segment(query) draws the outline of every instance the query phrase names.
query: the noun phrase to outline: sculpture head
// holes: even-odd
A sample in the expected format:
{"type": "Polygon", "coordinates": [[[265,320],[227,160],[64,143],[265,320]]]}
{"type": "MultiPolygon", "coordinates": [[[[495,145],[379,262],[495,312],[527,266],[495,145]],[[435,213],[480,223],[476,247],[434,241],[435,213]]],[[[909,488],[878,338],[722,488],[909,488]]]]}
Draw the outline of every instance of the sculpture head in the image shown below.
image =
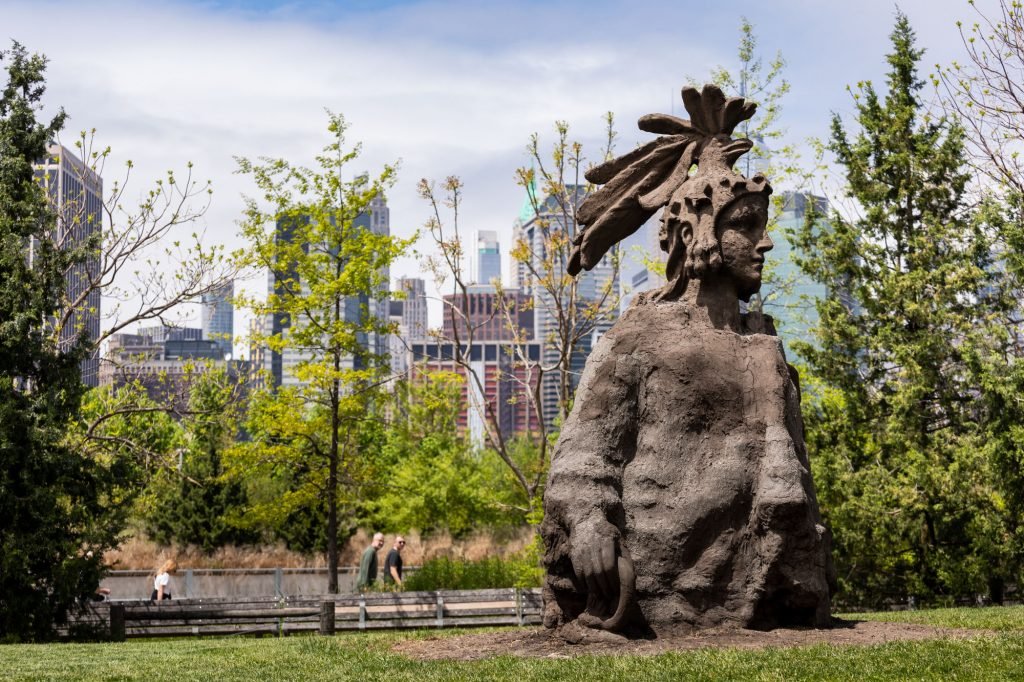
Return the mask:
{"type": "Polygon", "coordinates": [[[666,275],[668,283],[655,297],[671,301],[681,296],[691,278],[733,277],[739,298],[747,301],[760,287],[764,253],[773,246],[765,231],[771,187],[760,172],[749,179],[732,170],[736,160],[753,146],[749,139],[732,140],[731,133],[738,123],[752,116],[757,106],[740,98],[727,99],[717,86],[706,84],[701,92],[691,87],[683,88],[683,102],[692,119],[688,121],[660,113],[641,117],[639,127],[648,132],[669,133],[630,153],[589,170],[586,179],[605,186],[590,195],[580,207],[576,218],[581,227],[570,263],[570,273],[592,268],[614,243],[631,235],[662,206],[660,247],[667,252],[666,275]]]}
{"type": "Polygon", "coordinates": [[[767,231],[768,209],[768,199],[760,194],[749,193],[740,197],[727,206],[718,217],[716,223],[716,236],[721,258],[719,276],[732,279],[739,299],[746,302],[760,290],[766,252],[772,249],[774,245],[767,231]]]}

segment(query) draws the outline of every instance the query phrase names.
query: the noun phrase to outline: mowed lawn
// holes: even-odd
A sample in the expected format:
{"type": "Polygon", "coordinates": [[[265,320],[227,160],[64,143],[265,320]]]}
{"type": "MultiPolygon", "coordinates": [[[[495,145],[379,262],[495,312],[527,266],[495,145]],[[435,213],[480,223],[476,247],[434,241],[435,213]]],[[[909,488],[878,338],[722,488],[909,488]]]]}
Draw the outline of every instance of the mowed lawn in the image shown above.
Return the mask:
{"type": "Polygon", "coordinates": [[[426,633],[348,633],[329,638],[308,636],[279,639],[229,638],[210,639],[136,640],[118,644],[9,645],[0,647],[0,678],[18,680],[166,680],[170,682],[236,680],[376,680],[429,682],[435,680],[576,680],[594,682],[609,680],[860,680],[1024,680],[1024,607],[942,610],[856,615],[861,619],[906,621],[939,626],[996,630],[976,638],[917,642],[897,642],[873,646],[814,646],[805,648],[753,650],[717,649],[649,656],[588,656],[571,659],[522,659],[506,656],[475,662],[418,662],[389,651],[390,645],[402,638],[439,635],[437,631],[426,633]]]}

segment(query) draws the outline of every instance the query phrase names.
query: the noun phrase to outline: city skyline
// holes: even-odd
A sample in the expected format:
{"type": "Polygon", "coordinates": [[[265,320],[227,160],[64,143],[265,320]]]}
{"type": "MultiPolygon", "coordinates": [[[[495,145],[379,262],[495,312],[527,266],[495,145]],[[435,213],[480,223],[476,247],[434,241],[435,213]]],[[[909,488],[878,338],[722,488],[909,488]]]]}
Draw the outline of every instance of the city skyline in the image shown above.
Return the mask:
{"type": "MultiPolygon", "coordinates": [[[[101,143],[112,145],[111,171],[132,158],[135,179],[147,181],[193,161],[197,176],[214,180],[213,204],[198,228],[209,242],[238,247],[236,221],[241,215],[241,193],[254,193],[234,171],[234,156],[285,157],[302,163],[320,148],[326,122],[323,107],[344,113],[351,125],[350,140],[363,142],[365,168],[402,159],[398,183],[388,195],[394,234],[404,238],[422,226],[430,211],[414,190],[420,177],[437,180],[456,173],[466,182],[462,221],[475,229],[496,231],[502,243],[510,244],[511,223],[524,193],[513,181],[514,168],[530,164],[524,149],[535,131],[543,153],[554,141],[553,121],[564,120],[593,155],[601,150],[603,112],[616,113],[619,152],[648,137],[635,128],[636,117],[653,111],[681,113],[678,89],[689,78],[704,80],[718,64],[735,70],[741,16],[752,21],[764,59],[782,50],[792,91],[783,101],[780,123],[796,143],[809,135],[825,136],[831,111],[848,116],[853,107],[845,85],[869,78],[881,83],[895,9],[889,2],[826,6],[795,0],[764,6],[745,2],[706,8],[695,3],[601,2],[510,3],[486,6],[463,2],[391,2],[375,4],[180,2],[148,7],[115,2],[86,7],[58,0],[3,2],[6,36],[50,57],[45,114],[63,106],[71,116],[65,135],[72,140],[78,130],[98,128],[101,143]],[[100,43],[76,37],[101,34],[109,15],[117,16],[121,29],[100,43]],[[308,60],[310,48],[321,57],[308,60]]],[[[924,64],[947,63],[961,54],[955,20],[973,20],[966,2],[901,2],[927,52],[924,64]]],[[[420,263],[410,256],[397,262],[392,276],[421,276],[420,263]]],[[[438,291],[427,281],[433,319],[439,310],[438,291]]],[[[184,312],[185,321],[199,322],[199,302],[184,312]]],[[[238,283],[244,291],[261,288],[259,276],[238,283]]]]}

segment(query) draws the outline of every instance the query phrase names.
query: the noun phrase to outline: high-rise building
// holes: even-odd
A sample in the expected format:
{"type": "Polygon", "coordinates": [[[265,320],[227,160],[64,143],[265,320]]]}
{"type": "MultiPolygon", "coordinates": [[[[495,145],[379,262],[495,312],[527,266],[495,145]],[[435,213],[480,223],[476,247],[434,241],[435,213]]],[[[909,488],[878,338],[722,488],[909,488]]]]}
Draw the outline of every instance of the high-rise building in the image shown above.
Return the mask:
{"type": "Polygon", "coordinates": [[[389,305],[389,322],[396,331],[390,334],[388,339],[389,347],[389,359],[391,378],[399,378],[405,376],[408,370],[408,360],[409,344],[406,332],[403,324],[404,300],[390,300],[389,305]]]}
{"type": "Polygon", "coordinates": [[[500,245],[496,231],[479,231],[477,238],[477,273],[476,283],[484,285],[491,284],[496,278],[500,283],[501,277],[501,262],[500,245]]]}
{"type": "MultiPolygon", "coordinates": [[[[79,247],[88,240],[102,233],[103,190],[101,177],[62,145],[49,145],[46,159],[41,159],[35,166],[35,176],[45,190],[57,217],[55,240],[59,248],[67,249],[79,247]]],[[[65,292],[67,302],[74,306],[70,318],[61,331],[60,343],[69,344],[83,329],[94,342],[100,336],[101,304],[101,291],[95,283],[102,266],[98,250],[84,262],[76,264],[66,273],[65,292]]],[[[81,362],[82,382],[94,388],[99,382],[99,350],[81,362]]],[[[33,259],[36,243],[29,244],[29,261],[33,259]]]]}
{"type": "MultiPolygon", "coordinates": [[[[592,270],[582,272],[576,277],[578,316],[579,323],[573,336],[586,326],[587,333],[572,346],[568,369],[573,391],[580,380],[586,360],[597,341],[611,327],[619,313],[615,305],[619,292],[619,275],[614,260],[619,250],[615,245],[592,270]],[[584,313],[585,309],[596,305],[602,313],[596,321],[584,313]]],[[[532,269],[541,272],[552,267],[556,270],[548,273],[553,281],[569,276],[566,269],[567,263],[541,259],[547,248],[544,231],[573,230],[574,211],[564,209],[558,198],[548,195],[536,208],[529,197],[513,227],[514,242],[527,242],[534,261],[532,269]]],[[[527,263],[516,262],[513,273],[516,286],[533,299],[534,315],[534,338],[540,343],[545,365],[554,365],[560,357],[557,304],[550,291],[536,282],[527,263]]],[[[560,376],[555,371],[544,374],[542,389],[544,418],[547,424],[552,424],[558,415],[560,376]]],[[[583,186],[570,186],[566,188],[574,205],[579,205],[586,191],[583,186]]]]}
{"type": "Polygon", "coordinates": [[[532,402],[540,373],[530,367],[541,360],[541,345],[534,340],[532,296],[515,289],[505,289],[499,297],[495,285],[468,285],[466,292],[443,296],[444,316],[440,339],[418,339],[409,344],[407,366],[413,379],[422,371],[451,371],[463,377],[462,397],[457,425],[476,442],[486,442],[488,422],[493,419],[504,437],[539,431],[539,418],[532,402]],[[456,340],[469,364],[469,370],[455,361],[456,340]]]}
{"type": "Polygon", "coordinates": [[[663,273],[667,255],[659,246],[660,210],[635,232],[619,243],[620,261],[620,313],[625,311],[638,293],[662,287],[665,283],[663,273]]]}
{"type": "Polygon", "coordinates": [[[409,353],[413,342],[426,340],[428,325],[425,283],[423,279],[399,277],[396,283],[396,291],[404,292],[404,298],[389,301],[389,320],[397,331],[388,336],[388,349],[392,377],[398,377],[406,375],[409,369],[409,353]]]}
{"type": "Polygon", "coordinates": [[[274,378],[271,371],[272,365],[272,351],[261,339],[267,332],[267,325],[271,316],[254,316],[250,319],[249,334],[249,367],[250,371],[249,386],[253,391],[263,390],[274,386],[274,378]]]}
{"type": "MultiPolygon", "coordinates": [[[[114,334],[108,339],[106,351],[99,369],[99,384],[117,389],[129,384],[140,384],[146,391],[150,398],[162,404],[180,408],[188,404],[189,380],[195,372],[205,372],[211,367],[225,367],[224,356],[221,349],[215,342],[198,338],[195,334],[183,334],[165,333],[170,328],[154,327],[136,334],[114,334]],[[165,332],[153,335],[158,329],[165,332]]],[[[184,330],[169,330],[176,333],[184,330]]]]}
{"type": "MultiPolygon", "coordinates": [[[[824,229],[828,229],[824,219],[828,216],[829,204],[824,197],[795,192],[783,192],[782,197],[782,209],[777,223],[778,227],[770,234],[775,246],[765,255],[771,267],[772,276],[762,287],[761,294],[764,312],[772,316],[777,330],[788,350],[794,340],[812,341],[811,330],[816,324],[818,319],[815,301],[829,295],[825,285],[817,282],[801,271],[795,260],[795,253],[785,231],[802,227],[811,207],[823,220],[824,229]]],[[[834,292],[838,296],[844,296],[844,292],[834,292]]]]}
{"type": "Polygon", "coordinates": [[[405,297],[402,301],[401,324],[405,329],[405,334],[409,340],[421,340],[426,338],[428,329],[428,315],[425,282],[422,278],[415,278],[399,277],[396,283],[397,290],[405,293],[405,297]]]}
{"type": "MultiPolygon", "coordinates": [[[[254,369],[266,371],[273,386],[302,386],[305,382],[296,376],[294,370],[296,366],[311,359],[310,350],[288,346],[281,351],[271,351],[263,355],[264,362],[262,366],[254,365],[254,369]]],[[[389,298],[385,296],[374,298],[368,292],[346,298],[343,313],[345,319],[354,323],[362,319],[364,310],[385,324],[389,318],[389,298]]],[[[353,222],[354,227],[369,230],[377,235],[390,236],[389,210],[383,196],[377,196],[371,201],[368,211],[360,214],[353,222]]],[[[264,330],[273,335],[287,335],[294,326],[306,324],[302,316],[296,319],[285,313],[274,313],[261,323],[264,330]]],[[[389,352],[389,335],[370,332],[359,335],[359,343],[372,354],[382,358],[389,352]]],[[[278,220],[274,239],[294,243],[297,229],[309,219],[288,217],[278,220]]],[[[272,272],[268,272],[268,290],[280,296],[285,294],[284,283],[272,272]]],[[[296,271],[292,267],[285,278],[302,286],[296,271]]],[[[362,360],[351,356],[346,362],[346,368],[358,368],[362,360]]],[[[387,281],[389,273],[387,267],[381,271],[382,280],[387,281]]]]}
{"type": "MultiPolygon", "coordinates": [[[[390,236],[390,212],[383,194],[379,194],[371,200],[368,211],[357,216],[354,224],[382,236],[390,236]]],[[[386,294],[375,298],[364,292],[359,298],[359,306],[364,307],[383,324],[387,323],[390,311],[389,298],[386,294]]],[[[367,348],[375,355],[382,358],[389,352],[389,334],[369,334],[366,340],[367,348]]],[[[387,266],[379,271],[383,281],[390,284],[390,270],[387,266]]]]}
{"type": "Polygon", "coordinates": [[[417,342],[411,345],[411,372],[414,380],[420,371],[447,371],[463,376],[461,402],[457,425],[462,432],[468,433],[475,442],[482,443],[487,442],[487,413],[493,414],[504,439],[519,434],[539,432],[539,420],[531,398],[538,381],[537,373],[529,367],[541,360],[541,348],[539,343],[514,344],[510,341],[494,340],[474,340],[473,344],[464,347],[469,356],[472,371],[479,383],[469,377],[467,371],[454,360],[454,344],[445,342],[439,343],[433,341],[417,342]],[[525,363],[520,360],[518,353],[524,353],[530,362],[525,363]]]}
{"type": "Polygon", "coordinates": [[[197,341],[203,339],[203,331],[201,328],[183,327],[177,327],[162,325],[143,327],[139,328],[137,335],[147,337],[154,343],[158,344],[162,344],[168,341],[197,341]]]}
{"type": "Polygon", "coordinates": [[[444,339],[455,341],[457,335],[460,342],[468,342],[471,329],[474,341],[497,341],[528,340],[534,338],[534,313],[531,296],[513,288],[504,289],[500,298],[495,287],[488,285],[468,285],[465,293],[444,295],[442,334],[444,339]]]}
{"type": "Polygon", "coordinates": [[[202,331],[203,338],[216,342],[221,348],[225,356],[233,356],[233,329],[234,311],[232,299],[234,280],[229,280],[219,287],[203,295],[201,299],[201,309],[202,331]]]}

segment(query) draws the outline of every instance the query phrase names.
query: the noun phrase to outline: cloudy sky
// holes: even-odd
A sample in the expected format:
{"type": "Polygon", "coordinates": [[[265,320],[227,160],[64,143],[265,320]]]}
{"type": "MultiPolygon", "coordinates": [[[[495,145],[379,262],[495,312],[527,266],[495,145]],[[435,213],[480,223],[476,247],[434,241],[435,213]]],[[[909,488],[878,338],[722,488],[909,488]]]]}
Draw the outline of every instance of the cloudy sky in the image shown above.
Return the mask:
{"type": "MultiPolygon", "coordinates": [[[[794,140],[826,134],[830,111],[849,116],[852,104],[846,86],[861,80],[882,81],[896,5],[888,0],[663,1],[567,0],[489,2],[393,0],[304,1],[86,2],[79,0],[0,0],[0,41],[16,40],[49,57],[47,107],[63,106],[71,117],[65,142],[79,130],[96,127],[101,142],[113,148],[114,167],[131,158],[139,181],[193,162],[199,177],[211,179],[216,193],[204,221],[206,239],[236,247],[242,192],[252,191],[245,178],[233,174],[236,156],[272,156],[307,164],[326,141],[324,108],[343,113],[350,123],[350,139],[364,144],[364,156],[353,171],[378,169],[383,162],[401,160],[400,180],[388,197],[393,234],[410,235],[427,219],[427,208],[415,193],[418,179],[459,175],[466,185],[463,228],[498,230],[505,252],[524,195],[514,182],[514,169],[528,162],[524,148],[535,131],[550,146],[554,120],[569,121],[575,138],[597,149],[606,110],[616,114],[622,152],[648,136],[636,130],[635,119],[648,112],[681,112],[678,90],[688,77],[702,79],[718,64],[735,70],[739,23],[743,15],[754,24],[761,53],[768,58],[781,49],[792,89],[783,104],[782,123],[794,140]]],[[[899,4],[916,30],[929,69],[962,56],[956,20],[975,20],[967,0],[903,0],[899,4]]],[[[417,275],[419,263],[407,257],[394,274],[417,275]]],[[[977,0],[982,11],[993,15],[996,0],[977,0]]]]}

